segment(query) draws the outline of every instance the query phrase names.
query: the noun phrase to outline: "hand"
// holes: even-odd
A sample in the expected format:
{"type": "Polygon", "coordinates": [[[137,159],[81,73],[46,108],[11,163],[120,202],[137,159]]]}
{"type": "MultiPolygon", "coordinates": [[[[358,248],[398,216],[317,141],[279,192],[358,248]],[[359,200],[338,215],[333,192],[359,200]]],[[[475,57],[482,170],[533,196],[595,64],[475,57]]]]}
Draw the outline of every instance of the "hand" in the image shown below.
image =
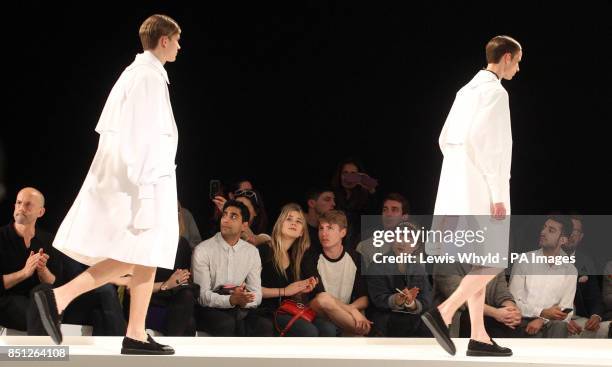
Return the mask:
{"type": "Polygon", "coordinates": [[[315,277],[313,276],[303,281],[307,282],[306,288],[301,291],[300,294],[303,294],[312,292],[318,284],[318,279],[315,277]]]}
{"type": "Polygon", "coordinates": [[[355,309],[351,312],[351,314],[355,321],[355,333],[359,335],[366,335],[370,333],[371,327],[372,322],[367,319],[359,310],[355,309]]]}
{"type": "Polygon", "coordinates": [[[253,231],[247,225],[246,229],[241,232],[241,238],[246,241],[252,244],[254,244],[255,240],[255,235],[253,231]]]}
{"type": "Polygon", "coordinates": [[[571,335],[574,335],[579,334],[582,332],[582,328],[573,320],[569,320],[571,321],[567,324],[568,333],[571,335]]]}
{"type": "Polygon", "coordinates": [[[394,299],[395,304],[398,306],[411,304],[416,298],[419,292],[419,288],[415,287],[408,289],[407,287],[402,290],[403,293],[396,293],[394,299]]]}
{"type": "Polygon", "coordinates": [[[497,203],[491,204],[491,215],[494,219],[501,220],[505,219],[506,214],[506,210],[505,206],[503,202],[499,202],[497,203]]]}
{"type": "Polygon", "coordinates": [[[243,283],[241,286],[237,287],[231,292],[230,299],[230,304],[234,306],[238,305],[239,307],[243,308],[249,303],[255,301],[255,293],[251,292],[246,289],[246,285],[243,283]]]}
{"type": "Polygon", "coordinates": [[[23,273],[25,278],[29,278],[34,272],[37,268],[40,258],[41,257],[40,252],[36,253],[30,250],[30,254],[23,269],[21,270],[23,273]]]}
{"type": "Polygon", "coordinates": [[[540,318],[537,318],[528,323],[526,327],[526,332],[530,335],[534,335],[538,333],[542,328],[544,324],[544,320],[540,318]]]}
{"type": "Polygon", "coordinates": [[[547,319],[554,320],[563,320],[568,317],[567,316],[568,314],[562,312],[559,306],[552,306],[552,307],[545,309],[542,310],[540,316],[547,319]]]}
{"type": "Polygon", "coordinates": [[[188,283],[191,273],[186,269],[178,269],[167,279],[166,283],[167,289],[170,289],[180,285],[180,284],[184,284],[188,283]]]}
{"type": "Polygon", "coordinates": [[[46,266],[47,262],[50,257],[48,254],[44,253],[42,248],[41,248],[38,253],[40,255],[39,260],[37,264],[36,270],[38,273],[43,272],[46,270],[46,266]]]}
{"type": "Polygon", "coordinates": [[[496,320],[504,324],[513,329],[521,323],[522,317],[520,311],[517,307],[513,306],[503,306],[505,307],[498,308],[494,317],[496,320]]]}
{"type": "Polygon", "coordinates": [[[600,321],[601,319],[596,315],[592,315],[586,323],[585,325],[585,329],[591,331],[597,331],[600,327],[600,321]]]}
{"type": "Polygon", "coordinates": [[[284,290],[284,295],[287,296],[295,296],[293,295],[304,293],[304,292],[310,285],[310,284],[309,280],[302,280],[291,283],[284,290]]]}
{"type": "Polygon", "coordinates": [[[144,230],[150,229],[154,226],[155,220],[155,203],[153,199],[139,199],[139,207],[134,218],[133,222],[133,226],[135,229],[144,230]]]}
{"type": "Polygon", "coordinates": [[[224,196],[217,195],[219,196],[215,196],[214,199],[212,199],[213,202],[221,213],[223,211],[223,207],[225,203],[228,200],[223,197],[224,196]]]}

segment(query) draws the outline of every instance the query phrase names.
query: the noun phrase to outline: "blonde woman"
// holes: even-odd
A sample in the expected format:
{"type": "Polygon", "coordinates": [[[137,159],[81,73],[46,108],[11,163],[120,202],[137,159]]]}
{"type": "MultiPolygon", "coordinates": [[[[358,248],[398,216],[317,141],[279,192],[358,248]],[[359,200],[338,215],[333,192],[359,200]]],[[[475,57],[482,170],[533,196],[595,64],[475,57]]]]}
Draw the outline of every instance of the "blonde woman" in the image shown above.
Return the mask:
{"type": "MultiPolygon", "coordinates": [[[[301,266],[304,255],[310,244],[304,213],[298,204],[291,203],[284,206],[273,228],[271,241],[258,247],[262,264],[261,280],[263,300],[260,307],[267,318],[274,318],[274,312],[280,305],[282,300],[291,298],[301,302],[301,295],[311,292],[317,284],[317,279],[313,277],[302,280],[301,266]]],[[[286,332],[286,336],[306,337],[319,336],[336,336],[335,327],[327,321],[317,318],[311,323],[299,318],[286,332]]],[[[287,314],[278,314],[276,319],[279,329],[284,330],[292,316],[287,314]]]]}

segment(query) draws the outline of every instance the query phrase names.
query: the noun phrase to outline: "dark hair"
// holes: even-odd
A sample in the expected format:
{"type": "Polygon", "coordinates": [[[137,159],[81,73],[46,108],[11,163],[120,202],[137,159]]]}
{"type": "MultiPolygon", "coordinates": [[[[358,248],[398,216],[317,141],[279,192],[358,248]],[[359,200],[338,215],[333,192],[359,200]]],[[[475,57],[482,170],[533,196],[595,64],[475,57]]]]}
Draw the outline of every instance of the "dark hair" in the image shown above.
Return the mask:
{"type": "Polygon", "coordinates": [[[573,230],[573,224],[569,216],[565,215],[551,215],[547,216],[546,220],[551,220],[561,224],[561,236],[568,237],[568,239],[573,230]]]}
{"type": "Polygon", "coordinates": [[[306,201],[311,200],[318,200],[321,195],[326,192],[332,192],[333,194],[334,190],[330,187],[318,186],[319,187],[314,187],[309,189],[307,192],[306,197],[306,201]]]}
{"type": "Polygon", "coordinates": [[[486,45],[486,55],[487,63],[499,63],[502,57],[507,53],[511,53],[512,57],[515,57],[518,52],[522,49],[520,44],[516,40],[511,37],[503,35],[501,35],[492,38],[486,45]]]}
{"type": "Polygon", "coordinates": [[[392,192],[392,193],[387,194],[384,198],[382,202],[384,207],[385,202],[390,200],[400,202],[402,206],[402,214],[409,214],[409,203],[407,199],[401,194],[396,192],[392,192]]]}
{"type": "Polygon", "coordinates": [[[257,234],[263,233],[267,233],[268,218],[266,212],[260,192],[254,189],[252,190],[242,190],[234,191],[234,199],[241,197],[245,197],[250,201],[254,208],[256,213],[251,229],[257,234]]]}
{"type": "Polygon", "coordinates": [[[234,200],[227,200],[224,205],[222,211],[225,212],[225,210],[229,207],[234,207],[240,210],[242,219],[242,223],[247,222],[249,221],[250,217],[249,211],[245,204],[241,202],[234,200]]]}
{"type": "Polygon", "coordinates": [[[356,166],[359,173],[365,173],[364,167],[358,159],[350,157],[341,161],[338,165],[332,179],[331,185],[334,190],[335,195],[336,207],[343,210],[360,212],[366,207],[370,195],[368,191],[359,185],[349,190],[351,191],[350,199],[347,199],[347,194],[345,189],[342,185],[342,170],[346,164],[352,164],[356,166]]]}

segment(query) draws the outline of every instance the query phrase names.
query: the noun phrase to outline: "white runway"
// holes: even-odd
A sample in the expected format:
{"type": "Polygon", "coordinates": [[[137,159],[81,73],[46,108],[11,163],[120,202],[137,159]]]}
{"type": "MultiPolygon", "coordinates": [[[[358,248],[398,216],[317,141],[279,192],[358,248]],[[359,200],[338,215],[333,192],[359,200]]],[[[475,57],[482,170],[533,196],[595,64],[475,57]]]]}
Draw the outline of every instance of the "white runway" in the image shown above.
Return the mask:
{"type": "MultiPolygon", "coordinates": [[[[0,365],[21,366],[30,365],[51,366],[124,367],[145,366],[150,367],[215,366],[230,367],[237,366],[260,367],[317,367],[328,366],[349,367],[372,366],[388,367],[395,366],[407,367],[438,366],[531,366],[612,366],[612,340],[582,339],[498,339],[498,344],[512,348],[515,356],[502,358],[478,358],[465,356],[468,339],[454,339],[458,350],[457,355],[453,357],[446,354],[433,339],[399,338],[395,339],[387,338],[226,338],[204,337],[183,338],[157,337],[158,342],[172,345],[178,352],[173,356],[120,356],[121,337],[91,337],[73,336],[64,338],[64,344],[69,346],[70,359],[66,362],[0,362],[0,365]]],[[[6,336],[0,338],[0,346],[31,345],[53,345],[49,337],[6,336]]]]}

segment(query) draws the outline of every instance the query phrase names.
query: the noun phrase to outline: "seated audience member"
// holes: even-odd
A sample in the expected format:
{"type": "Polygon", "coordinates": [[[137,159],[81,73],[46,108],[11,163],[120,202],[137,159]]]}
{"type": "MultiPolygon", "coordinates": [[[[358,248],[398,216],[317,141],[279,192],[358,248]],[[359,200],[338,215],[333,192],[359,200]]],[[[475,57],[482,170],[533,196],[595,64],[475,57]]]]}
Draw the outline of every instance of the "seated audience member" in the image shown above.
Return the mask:
{"type": "Polygon", "coordinates": [[[604,307],[597,274],[599,273],[592,259],[585,253],[580,248],[584,236],[582,216],[572,216],[571,219],[573,226],[572,232],[566,245],[563,246],[563,250],[568,255],[575,255],[576,261],[574,265],[578,271],[578,281],[576,287],[576,293],[574,301],[575,310],[574,315],[568,324],[568,332],[570,337],[593,338],[607,338],[610,321],[603,321],[604,307]]]}
{"type": "MultiPolygon", "coordinates": [[[[521,311],[514,301],[514,298],[508,287],[508,283],[506,279],[505,272],[501,272],[488,283],[485,292],[484,319],[485,326],[487,331],[491,337],[500,338],[506,338],[519,337],[522,335],[518,328],[522,320],[522,316],[521,311]]],[[[473,269],[471,264],[457,262],[453,264],[435,264],[434,269],[434,303],[438,304],[443,302],[456,290],[464,276],[465,276],[473,269]]],[[[464,305],[459,310],[461,313],[459,329],[459,337],[469,338],[471,334],[471,326],[468,308],[464,305]]]]}
{"type": "MultiPolygon", "coordinates": [[[[0,270],[3,280],[0,290],[0,325],[23,331],[27,331],[29,335],[46,335],[30,296],[32,291],[41,283],[61,284],[71,279],[84,270],[84,266],[62,254],[52,247],[52,236],[37,226],[37,220],[45,214],[44,195],[34,188],[24,188],[19,192],[15,203],[14,222],[0,229],[0,270]]],[[[63,322],[69,324],[93,325],[93,336],[117,336],[125,334],[126,324],[122,316],[116,289],[113,285],[107,285],[86,293],[77,298],[63,313],[63,322]]]]}
{"type": "MultiPolygon", "coordinates": [[[[250,217],[248,225],[241,234],[241,238],[247,242],[257,246],[263,243],[270,241],[270,236],[266,234],[267,218],[265,211],[259,204],[259,193],[253,190],[240,190],[233,193],[235,200],[244,204],[248,209],[250,217]]],[[[227,199],[220,196],[218,196],[213,200],[219,208],[222,208],[227,199]]]]}
{"type": "Polygon", "coordinates": [[[230,186],[229,189],[228,197],[231,199],[235,199],[234,192],[242,190],[254,190],[255,188],[251,181],[246,178],[242,178],[244,179],[240,179],[230,186]]]}
{"type": "MultiPolygon", "coordinates": [[[[368,310],[369,317],[373,322],[373,328],[378,331],[381,336],[394,337],[428,337],[432,335],[422,323],[420,315],[431,307],[432,299],[432,291],[424,264],[418,263],[407,263],[373,262],[368,269],[366,278],[371,306],[368,310]]],[[[405,254],[417,256],[422,250],[422,243],[417,243],[410,237],[408,242],[394,242],[382,256],[397,257],[405,254]]],[[[416,226],[410,223],[400,224],[396,223],[394,227],[400,226],[412,230],[419,230],[416,226]]]]}
{"type": "Polygon", "coordinates": [[[258,249],[239,237],[248,225],[249,211],[244,204],[235,200],[227,200],[223,207],[219,233],[198,245],[194,251],[192,259],[193,280],[201,287],[195,311],[197,330],[202,330],[214,336],[267,336],[273,334],[273,328],[266,318],[260,317],[253,311],[261,302],[261,262],[258,249]]]}
{"type": "Polygon", "coordinates": [[[360,240],[361,234],[361,215],[372,215],[378,212],[378,202],[375,196],[377,181],[366,174],[361,164],[355,159],[349,158],[340,162],[332,178],[331,186],[335,193],[335,197],[336,209],[343,211],[347,217],[348,224],[347,231],[347,235],[343,242],[346,247],[354,249],[360,240]]]}
{"type": "Polygon", "coordinates": [[[568,336],[568,324],[573,313],[568,309],[573,309],[573,302],[576,289],[577,271],[573,264],[565,263],[558,265],[553,262],[532,261],[535,256],[561,256],[566,255],[561,248],[567,242],[572,231],[572,223],[568,217],[557,215],[547,217],[540,233],[539,242],[540,249],[526,253],[528,262],[514,261],[510,283],[510,290],[523,317],[520,327],[524,336],[552,338],[564,338],[568,336]]]}
{"type": "Polygon", "coordinates": [[[603,291],[602,293],[605,310],[604,313],[604,320],[612,320],[612,260],[607,262],[604,270],[603,283],[603,291]]]}
{"type": "Polygon", "coordinates": [[[5,327],[22,331],[28,331],[28,309],[32,304],[30,294],[33,288],[42,283],[55,284],[62,272],[62,262],[57,252],[52,246],[52,235],[37,227],[35,222],[45,214],[44,197],[37,189],[27,187],[19,191],[15,203],[13,217],[14,221],[0,228],[0,274],[2,278],[0,285],[0,325],[5,327]]]}
{"type": "Polygon", "coordinates": [[[358,254],[352,250],[345,248],[342,243],[347,231],[347,219],[342,211],[332,210],[321,216],[319,226],[319,236],[322,246],[321,254],[310,252],[304,263],[304,278],[315,277],[320,280],[312,293],[315,297],[310,301],[310,305],[320,317],[325,317],[334,323],[339,329],[337,333],[341,331],[349,335],[366,335],[370,333],[371,323],[362,313],[368,306],[367,286],[364,278],[361,273],[361,260],[358,254]]]}
{"type": "MultiPolygon", "coordinates": [[[[383,201],[382,213],[382,225],[385,230],[394,230],[401,222],[408,221],[409,217],[409,205],[407,199],[402,195],[398,193],[391,193],[386,195],[383,201]]],[[[374,247],[372,237],[367,239],[362,241],[356,246],[356,251],[361,255],[366,272],[373,259],[373,256],[377,253],[383,254],[389,252],[391,245],[385,242],[381,247],[374,247]]]]}
{"type": "Polygon", "coordinates": [[[315,277],[303,279],[301,265],[307,248],[309,244],[309,234],[305,229],[306,223],[303,212],[299,205],[291,203],[284,206],[273,228],[271,241],[258,247],[262,263],[262,271],[261,275],[263,300],[260,308],[264,311],[266,316],[272,321],[276,320],[278,329],[277,333],[283,332],[285,336],[307,337],[326,336],[336,336],[336,329],[334,325],[318,316],[312,323],[301,318],[297,319],[292,325],[288,325],[293,315],[282,313],[274,314],[284,299],[292,299],[300,303],[306,302],[302,296],[312,291],[318,282],[315,277]]]}
{"type": "MultiPolygon", "coordinates": [[[[603,300],[605,309],[603,319],[608,321],[612,319],[612,261],[608,261],[605,266],[604,270],[603,281],[603,300]]],[[[612,338],[612,322],[611,322],[608,329],[608,338],[612,338]]]]}
{"type": "MultiPolygon", "coordinates": [[[[199,286],[190,281],[190,275],[192,249],[184,236],[186,229],[183,213],[180,209],[178,213],[179,221],[179,240],[173,269],[157,268],[154,281],[153,290],[147,314],[146,327],[161,332],[166,336],[195,336],[195,326],[194,309],[196,297],[199,296],[199,286]]],[[[124,299],[124,310],[128,319],[130,299],[129,292],[124,299]]]]}
{"type": "Polygon", "coordinates": [[[317,253],[321,253],[322,249],[318,234],[319,232],[319,218],[327,212],[335,208],[335,196],[332,190],[327,188],[312,188],[308,193],[306,198],[307,210],[306,217],[307,225],[310,241],[310,245],[309,249],[317,253]]]}
{"type": "Polygon", "coordinates": [[[186,208],[182,206],[179,201],[178,206],[181,220],[183,220],[185,230],[182,236],[187,240],[191,248],[193,248],[202,242],[201,236],[196,222],[191,212],[186,208]]]}

